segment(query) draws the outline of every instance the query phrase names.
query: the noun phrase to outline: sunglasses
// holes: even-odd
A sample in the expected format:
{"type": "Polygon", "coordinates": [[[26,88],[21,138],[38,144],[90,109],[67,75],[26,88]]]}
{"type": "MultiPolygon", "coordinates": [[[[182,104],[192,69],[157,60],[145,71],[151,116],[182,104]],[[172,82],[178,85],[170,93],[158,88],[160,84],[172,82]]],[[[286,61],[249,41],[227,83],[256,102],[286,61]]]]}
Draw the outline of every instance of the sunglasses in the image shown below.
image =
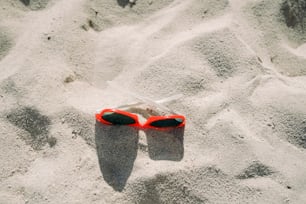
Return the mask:
{"type": "Polygon", "coordinates": [[[115,109],[105,109],[98,113],[96,115],[96,120],[104,124],[109,125],[126,125],[140,128],[144,129],[148,128],[161,129],[176,128],[185,126],[185,117],[181,115],[159,116],[153,116],[149,117],[145,123],[143,124],[140,123],[137,115],[126,111],[115,109]]]}

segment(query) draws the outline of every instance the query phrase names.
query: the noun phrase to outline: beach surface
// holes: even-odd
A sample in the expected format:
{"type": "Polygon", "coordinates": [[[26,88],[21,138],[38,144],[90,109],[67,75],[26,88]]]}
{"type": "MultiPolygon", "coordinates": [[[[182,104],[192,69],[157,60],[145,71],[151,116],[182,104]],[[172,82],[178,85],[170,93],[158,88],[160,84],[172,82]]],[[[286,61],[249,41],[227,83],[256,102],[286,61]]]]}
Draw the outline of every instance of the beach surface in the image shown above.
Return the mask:
{"type": "Polygon", "coordinates": [[[56,0],[0,0],[0,204],[68,203],[136,203],[140,204],[199,203],[286,203],[303,204],[306,200],[306,1],[279,0],[56,0]],[[169,109],[186,117],[186,126],[165,131],[151,129],[141,130],[127,126],[109,126],[95,121],[95,112],[104,108],[112,108],[136,102],[145,102],[142,106],[152,109],[169,109]],[[179,94],[180,98],[157,105],[152,102],[179,94]]]}

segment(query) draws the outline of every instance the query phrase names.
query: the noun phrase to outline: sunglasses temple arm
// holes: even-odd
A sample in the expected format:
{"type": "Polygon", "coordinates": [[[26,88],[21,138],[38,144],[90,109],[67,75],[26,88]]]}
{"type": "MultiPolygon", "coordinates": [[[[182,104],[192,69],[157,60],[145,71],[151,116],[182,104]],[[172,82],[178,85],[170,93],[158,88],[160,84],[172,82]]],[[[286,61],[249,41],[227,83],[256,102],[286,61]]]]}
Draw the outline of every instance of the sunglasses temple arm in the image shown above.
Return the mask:
{"type": "Polygon", "coordinates": [[[112,87],[124,93],[128,94],[141,101],[150,105],[155,106],[159,108],[164,111],[174,113],[174,112],[165,106],[164,107],[161,103],[169,102],[170,101],[175,100],[182,97],[183,96],[182,94],[178,94],[173,96],[167,97],[169,98],[162,99],[158,101],[154,101],[146,97],[141,96],[130,91],[123,89],[119,87],[115,84],[113,82],[107,81],[108,84],[112,87]]]}
{"type": "Polygon", "coordinates": [[[161,104],[177,100],[183,97],[183,94],[175,94],[177,95],[173,95],[169,97],[165,98],[155,101],[155,103],[161,104]]]}
{"type": "MultiPolygon", "coordinates": [[[[155,101],[154,102],[160,105],[161,104],[173,101],[178,99],[184,96],[181,94],[177,94],[166,98],[165,98],[155,101]]],[[[128,108],[143,104],[144,104],[143,100],[142,102],[133,103],[119,106],[115,108],[128,108]]]]}
{"type": "MultiPolygon", "coordinates": [[[[154,102],[159,104],[160,107],[160,104],[170,102],[178,99],[184,96],[181,94],[177,94],[166,98],[155,101],[154,102]]],[[[116,107],[117,108],[122,108],[120,109],[125,108],[123,109],[128,108],[134,107],[138,105],[144,104],[144,102],[142,101],[140,102],[134,103],[123,105],[116,107]]],[[[96,110],[96,113],[102,112],[100,111],[103,109],[100,109],[96,110]]]]}
{"type": "Polygon", "coordinates": [[[138,103],[134,103],[123,105],[116,107],[117,108],[128,108],[143,104],[143,102],[136,102],[138,103]]]}

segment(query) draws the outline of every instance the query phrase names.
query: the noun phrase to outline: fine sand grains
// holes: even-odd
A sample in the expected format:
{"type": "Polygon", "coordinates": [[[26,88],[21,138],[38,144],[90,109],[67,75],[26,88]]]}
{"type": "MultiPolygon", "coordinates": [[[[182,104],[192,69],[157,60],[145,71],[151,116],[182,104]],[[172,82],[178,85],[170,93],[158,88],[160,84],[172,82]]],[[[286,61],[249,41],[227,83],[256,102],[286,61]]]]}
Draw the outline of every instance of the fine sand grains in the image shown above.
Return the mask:
{"type": "MultiPolygon", "coordinates": [[[[261,38],[269,52],[269,60],[276,68],[281,73],[288,76],[297,76],[305,74],[305,57],[302,57],[293,52],[294,50],[305,43],[305,35],[301,34],[305,32],[303,25],[303,18],[299,21],[300,23],[293,28],[287,26],[284,22],[288,21],[288,17],[286,13],[284,13],[283,8],[286,3],[281,1],[260,1],[256,3],[250,4],[247,8],[246,12],[248,12],[252,23],[261,30],[265,31],[261,36],[261,38]]],[[[303,15],[301,11],[298,11],[302,14],[295,14],[298,15],[303,15]]]]}
{"type": "Polygon", "coordinates": [[[155,203],[306,203],[306,108],[306,74],[305,1],[279,0],[189,0],[136,0],[8,0],[0,2],[0,161],[0,203],[155,203]],[[137,95],[155,100],[166,98],[176,94],[183,94],[180,99],[162,104],[187,117],[186,127],[169,131],[141,130],[128,126],[111,126],[95,122],[95,110],[137,102],[137,95]]]}

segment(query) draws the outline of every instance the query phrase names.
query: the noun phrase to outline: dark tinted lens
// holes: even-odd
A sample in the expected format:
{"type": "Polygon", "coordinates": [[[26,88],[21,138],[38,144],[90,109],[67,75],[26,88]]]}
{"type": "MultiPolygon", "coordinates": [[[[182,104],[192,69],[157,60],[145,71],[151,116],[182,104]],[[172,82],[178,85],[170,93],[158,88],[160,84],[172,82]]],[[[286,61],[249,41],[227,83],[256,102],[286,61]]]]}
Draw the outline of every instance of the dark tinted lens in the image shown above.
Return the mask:
{"type": "Polygon", "coordinates": [[[113,124],[114,125],[125,125],[134,124],[136,121],[132,118],[128,116],[124,115],[114,112],[105,112],[102,117],[105,120],[113,124]]]}
{"type": "Polygon", "coordinates": [[[182,122],[183,124],[183,120],[180,118],[170,118],[172,119],[167,119],[155,121],[150,124],[151,126],[158,127],[175,127],[181,124],[182,122]]]}

